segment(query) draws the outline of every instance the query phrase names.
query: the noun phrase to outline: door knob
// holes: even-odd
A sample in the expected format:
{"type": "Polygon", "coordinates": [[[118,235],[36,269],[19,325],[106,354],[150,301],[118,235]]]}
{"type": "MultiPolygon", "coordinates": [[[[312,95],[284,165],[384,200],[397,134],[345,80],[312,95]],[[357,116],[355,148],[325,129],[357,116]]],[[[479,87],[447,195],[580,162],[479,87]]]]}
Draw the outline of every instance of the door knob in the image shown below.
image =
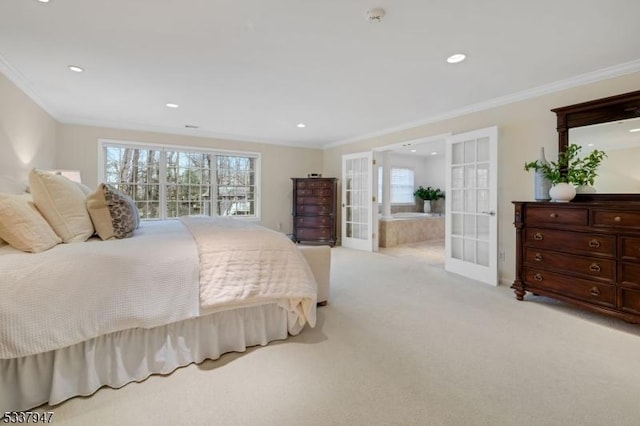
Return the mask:
{"type": "Polygon", "coordinates": [[[481,213],[485,215],[494,216],[497,214],[493,211],[482,211],[481,213]]]}

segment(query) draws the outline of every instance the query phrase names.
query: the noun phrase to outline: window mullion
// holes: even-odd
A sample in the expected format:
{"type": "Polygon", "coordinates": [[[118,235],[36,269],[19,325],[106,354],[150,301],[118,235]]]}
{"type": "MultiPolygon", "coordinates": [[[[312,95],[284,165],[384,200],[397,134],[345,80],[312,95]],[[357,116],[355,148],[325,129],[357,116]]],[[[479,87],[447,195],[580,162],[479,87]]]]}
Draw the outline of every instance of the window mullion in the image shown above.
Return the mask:
{"type": "Polygon", "coordinates": [[[166,157],[166,149],[160,149],[159,168],[159,211],[160,219],[167,219],[167,198],[166,189],[167,185],[166,174],[167,170],[166,157]]]}
{"type": "Polygon", "coordinates": [[[211,165],[211,176],[210,191],[211,195],[210,199],[211,205],[211,216],[220,216],[217,208],[218,204],[218,183],[217,154],[211,154],[212,158],[211,165]]]}

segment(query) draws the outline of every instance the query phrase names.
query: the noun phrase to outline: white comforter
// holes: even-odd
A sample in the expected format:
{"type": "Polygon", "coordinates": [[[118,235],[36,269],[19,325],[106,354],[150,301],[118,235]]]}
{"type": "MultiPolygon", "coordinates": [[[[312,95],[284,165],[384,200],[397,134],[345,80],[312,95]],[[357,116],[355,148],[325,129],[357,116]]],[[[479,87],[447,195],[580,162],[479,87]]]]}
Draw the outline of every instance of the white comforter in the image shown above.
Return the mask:
{"type": "Polygon", "coordinates": [[[133,238],[105,241],[92,239],[84,243],[61,244],[47,251],[36,254],[23,253],[8,246],[0,247],[0,359],[15,358],[48,351],[71,345],[104,334],[136,327],[150,328],[198,316],[198,261],[197,248],[190,234],[179,221],[144,222],[133,238]]]}
{"type": "Polygon", "coordinates": [[[8,246],[0,247],[0,359],[17,358],[62,348],[105,334],[136,327],[151,328],[222,310],[276,302],[289,311],[290,330],[301,328],[306,321],[315,326],[316,282],[303,256],[283,234],[231,219],[190,218],[183,221],[189,229],[179,221],[145,222],[132,238],[107,241],[91,240],[85,243],[62,244],[42,253],[34,254],[22,253],[8,246]]]}
{"type": "Polygon", "coordinates": [[[197,242],[200,259],[200,301],[201,315],[226,309],[276,302],[291,313],[290,319],[297,320],[302,327],[307,321],[311,326],[315,325],[316,316],[317,284],[308,264],[301,253],[285,235],[251,223],[230,218],[187,217],[181,219],[191,232],[197,242]]]}

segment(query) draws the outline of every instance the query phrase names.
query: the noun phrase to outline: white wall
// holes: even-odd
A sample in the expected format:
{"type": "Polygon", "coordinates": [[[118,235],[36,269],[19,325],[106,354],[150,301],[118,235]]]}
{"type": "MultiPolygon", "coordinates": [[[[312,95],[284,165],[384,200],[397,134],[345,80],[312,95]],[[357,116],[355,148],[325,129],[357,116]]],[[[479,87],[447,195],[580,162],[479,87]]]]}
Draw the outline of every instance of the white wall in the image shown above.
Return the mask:
{"type": "Polygon", "coordinates": [[[15,179],[26,182],[28,173],[31,168],[52,169],[55,165],[56,133],[56,123],[54,119],[0,72],[0,175],[9,176],[15,179]]]}
{"type": "Polygon", "coordinates": [[[540,147],[544,147],[549,160],[555,160],[558,146],[555,115],[550,109],[637,90],[640,85],[640,72],[577,87],[454,118],[379,136],[348,144],[325,149],[323,173],[341,177],[341,157],[345,154],[368,151],[372,149],[450,132],[455,134],[492,126],[498,126],[499,139],[498,196],[499,200],[498,217],[498,229],[499,235],[498,250],[505,252],[505,259],[499,263],[499,277],[504,284],[513,282],[515,275],[515,234],[512,200],[533,200],[533,175],[523,170],[523,163],[537,159],[540,147]]]}

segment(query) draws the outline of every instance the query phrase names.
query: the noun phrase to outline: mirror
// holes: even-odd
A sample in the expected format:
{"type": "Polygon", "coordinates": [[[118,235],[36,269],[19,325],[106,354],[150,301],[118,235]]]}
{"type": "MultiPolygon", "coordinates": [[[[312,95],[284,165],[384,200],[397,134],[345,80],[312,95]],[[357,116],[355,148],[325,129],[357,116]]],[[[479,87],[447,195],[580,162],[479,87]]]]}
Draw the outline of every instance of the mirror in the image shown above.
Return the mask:
{"type": "Polygon", "coordinates": [[[636,198],[625,194],[636,194],[640,198],[640,168],[637,163],[640,158],[640,91],[628,93],[587,102],[553,109],[557,117],[557,128],[559,139],[559,151],[563,151],[570,142],[582,146],[581,155],[585,155],[595,148],[606,152],[607,156],[598,170],[598,177],[594,183],[597,194],[578,194],[581,199],[625,199],[636,198]]]}
{"type": "Polygon", "coordinates": [[[581,155],[584,156],[594,149],[603,150],[607,155],[598,170],[598,176],[593,186],[597,193],[640,193],[640,168],[638,164],[640,158],[640,117],[632,119],[597,124],[569,129],[568,142],[582,147],[581,155]]]}

